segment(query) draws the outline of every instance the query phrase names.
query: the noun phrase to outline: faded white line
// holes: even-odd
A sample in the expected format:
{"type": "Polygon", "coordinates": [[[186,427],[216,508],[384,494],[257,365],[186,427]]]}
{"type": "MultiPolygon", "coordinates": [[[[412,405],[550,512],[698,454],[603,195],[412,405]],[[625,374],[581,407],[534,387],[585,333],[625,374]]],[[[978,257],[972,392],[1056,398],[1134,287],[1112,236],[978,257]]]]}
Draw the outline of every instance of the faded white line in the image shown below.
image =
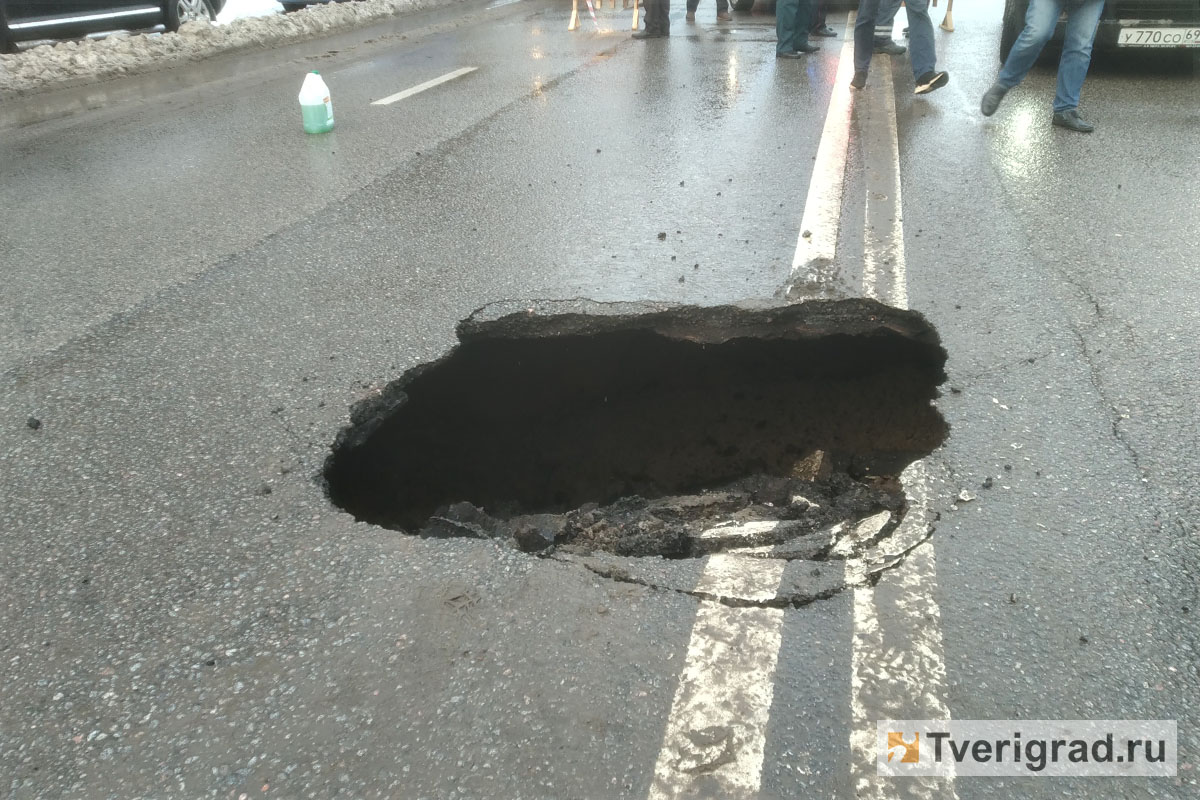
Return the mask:
{"type": "MultiPolygon", "coordinates": [[[[774,678],[780,648],[784,610],[775,608],[735,608],[716,602],[701,601],[687,652],[686,667],[681,675],[648,797],[652,800],[668,800],[695,796],[701,783],[706,796],[740,800],[759,796],[765,747],[765,734],[773,698],[774,678]]],[[[769,601],[777,595],[786,562],[719,554],[710,555],[696,591],[718,596],[729,595],[769,601]]]]}
{"type": "Polygon", "coordinates": [[[800,231],[791,269],[789,283],[794,286],[806,284],[820,289],[824,283],[821,278],[823,269],[835,259],[841,212],[851,116],[853,105],[849,85],[853,72],[853,27],[856,14],[852,12],[847,17],[846,39],[843,44],[826,119],[819,144],[801,221],[800,231]]]}
{"type": "Polygon", "coordinates": [[[372,102],[372,105],[388,105],[417,94],[477,70],[477,67],[464,67],[394,94],[372,102]]]}
{"type": "MultiPolygon", "coordinates": [[[[894,547],[875,556],[881,560],[870,564],[847,562],[846,582],[854,588],[851,687],[851,772],[858,800],[884,800],[897,796],[897,779],[877,776],[877,721],[883,719],[950,719],[950,712],[945,702],[946,676],[939,608],[936,602],[936,559],[932,543],[923,542],[929,530],[931,490],[927,466],[918,460],[900,476],[908,497],[908,510],[888,542],[894,547]],[[862,585],[864,574],[905,559],[897,570],[884,573],[876,586],[862,585]]],[[[884,124],[883,140],[873,131],[863,132],[864,141],[886,152],[868,154],[866,225],[864,231],[864,295],[877,298],[899,308],[908,308],[896,107],[890,58],[875,58],[875,65],[882,92],[872,92],[872,100],[883,104],[884,120],[860,105],[864,125],[884,124]]],[[[906,798],[957,800],[953,777],[946,779],[913,778],[904,780],[906,798]]]]}

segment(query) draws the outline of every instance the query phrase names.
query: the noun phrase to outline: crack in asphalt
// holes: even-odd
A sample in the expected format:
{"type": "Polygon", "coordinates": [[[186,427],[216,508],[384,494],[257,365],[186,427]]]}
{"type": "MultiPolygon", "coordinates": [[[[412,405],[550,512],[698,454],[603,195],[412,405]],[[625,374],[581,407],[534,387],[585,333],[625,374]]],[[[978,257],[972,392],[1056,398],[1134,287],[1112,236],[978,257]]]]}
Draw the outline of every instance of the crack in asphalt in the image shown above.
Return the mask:
{"type": "Polygon", "coordinates": [[[553,553],[542,558],[582,568],[600,577],[617,582],[641,586],[658,591],[675,593],[736,608],[799,608],[834,597],[847,588],[852,588],[849,583],[835,589],[826,590],[799,598],[791,597],[776,597],[769,600],[755,600],[694,590],[687,590],[633,577],[618,567],[606,568],[564,559],[553,553]]]}
{"type": "MultiPolygon", "coordinates": [[[[836,597],[848,589],[876,586],[884,574],[896,569],[906,562],[914,551],[931,540],[938,527],[931,522],[922,536],[899,552],[891,556],[883,563],[867,572],[860,580],[846,581],[836,587],[800,596],[785,594],[766,600],[758,600],[697,590],[687,590],[631,575],[619,566],[604,567],[563,558],[554,553],[543,554],[540,558],[582,568],[600,577],[617,582],[641,586],[657,591],[686,595],[702,601],[716,602],[732,608],[799,609],[836,597]]],[[[864,542],[861,546],[878,544],[889,539],[899,528],[902,517],[890,521],[879,534],[864,542]]],[[[804,559],[786,559],[825,564],[836,563],[847,564],[864,560],[861,558],[814,558],[804,559]]],[[[940,517],[940,512],[935,512],[934,519],[940,517]]]]}

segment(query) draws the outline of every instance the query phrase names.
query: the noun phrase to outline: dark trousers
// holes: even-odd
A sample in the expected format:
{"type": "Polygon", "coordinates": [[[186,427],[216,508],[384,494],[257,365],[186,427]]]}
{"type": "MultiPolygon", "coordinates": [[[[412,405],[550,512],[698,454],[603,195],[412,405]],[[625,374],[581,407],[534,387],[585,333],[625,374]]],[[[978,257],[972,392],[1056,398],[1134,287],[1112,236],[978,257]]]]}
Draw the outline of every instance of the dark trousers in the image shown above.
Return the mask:
{"type": "Polygon", "coordinates": [[[669,0],[647,0],[644,5],[645,31],[665,35],[669,34],[669,0]]]}
{"type": "MultiPolygon", "coordinates": [[[[729,7],[729,3],[728,0],[717,0],[716,5],[718,13],[727,12],[729,7]]],[[[687,0],[686,8],[688,12],[695,12],[698,8],[700,0],[687,0]]]]}
{"type": "Polygon", "coordinates": [[[813,3],[812,12],[812,16],[808,30],[815,31],[822,29],[827,25],[827,12],[825,0],[817,0],[813,3]]]}
{"type": "Polygon", "coordinates": [[[793,52],[799,47],[808,44],[808,33],[811,28],[812,6],[812,0],[778,0],[776,11],[777,37],[777,53],[793,52]]]}

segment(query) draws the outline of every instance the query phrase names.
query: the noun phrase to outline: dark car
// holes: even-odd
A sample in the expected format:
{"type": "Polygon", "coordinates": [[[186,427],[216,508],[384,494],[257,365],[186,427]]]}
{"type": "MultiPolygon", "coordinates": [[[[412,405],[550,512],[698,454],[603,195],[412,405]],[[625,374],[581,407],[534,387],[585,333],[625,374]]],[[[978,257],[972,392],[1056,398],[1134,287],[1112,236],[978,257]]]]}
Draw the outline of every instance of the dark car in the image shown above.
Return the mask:
{"type": "Polygon", "coordinates": [[[169,31],[177,31],[182,23],[197,19],[213,20],[224,4],[224,0],[0,0],[0,52],[12,52],[16,42],[49,39],[76,38],[99,32],[118,30],[142,30],[162,26],[169,31]]]}
{"type": "MultiPolygon", "coordinates": [[[[1109,0],[1104,9],[1094,44],[1096,50],[1135,48],[1200,48],[1200,0],[1109,0]]],[[[1030,0],[1006,0],[1001,35],[1000,59],[1005,59],[1023,29],[1030,0]]],[[[1053,42],[1061,43],[1065,23],[1060,19],[1053,42]]]]}

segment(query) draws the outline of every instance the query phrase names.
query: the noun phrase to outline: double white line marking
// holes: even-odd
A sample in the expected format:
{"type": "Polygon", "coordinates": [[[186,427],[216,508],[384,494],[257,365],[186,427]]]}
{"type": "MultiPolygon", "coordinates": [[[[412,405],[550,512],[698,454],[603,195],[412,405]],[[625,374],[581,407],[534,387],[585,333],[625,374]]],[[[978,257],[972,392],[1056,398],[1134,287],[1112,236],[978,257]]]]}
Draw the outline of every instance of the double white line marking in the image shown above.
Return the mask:
{"type": "MultiPolygon", "coordinates": [[[[767,607],[738,608],[701,600],[649,794],[650,800],[668,800],[701,794],[736,800],[758,797],[761,787],[764,753],[785,611],[767,607]]],[[[851,774],[859,800],[895,796],[897,785],[876,776],[876,721],[880,719],[949,719],[944,699],[945,675],[939,609],[934,598],[936,567],[933,546],[927,542],[914,549],[896,571],[884,575],[892,594],[884,605],[871,585],[863,585],[863,563],[849,559],[846,578],[853,591],[853,639],[851,643],[851,774]]],[[[904,309],[908,305],[902,222],[896,110],[890,59],[876,59],[875,89],[866,107],[874,111],[866,146],[887,148],[871,161],[879,167],[868,170],[862,294],[904,309]]],[[[853,70],[853,42],[848,38],[842,49],[835,84],[804,209],[790,284],[821,293],[829,282],[826,268],[835,262],[853,105],[848,84],[853,70]]],[[[770,599],[777,595],[785,562],[719,553],[709,557],[696,591],[707,595],[770,599]]],[[[925,465],[918,461],[903,474],[911,508],[893,537],[901,542],[920,541],[926,528],[929,487],[925,465]]],[[[953,780],[905,782],[908,796],[957,800],[953,780]]]]}

